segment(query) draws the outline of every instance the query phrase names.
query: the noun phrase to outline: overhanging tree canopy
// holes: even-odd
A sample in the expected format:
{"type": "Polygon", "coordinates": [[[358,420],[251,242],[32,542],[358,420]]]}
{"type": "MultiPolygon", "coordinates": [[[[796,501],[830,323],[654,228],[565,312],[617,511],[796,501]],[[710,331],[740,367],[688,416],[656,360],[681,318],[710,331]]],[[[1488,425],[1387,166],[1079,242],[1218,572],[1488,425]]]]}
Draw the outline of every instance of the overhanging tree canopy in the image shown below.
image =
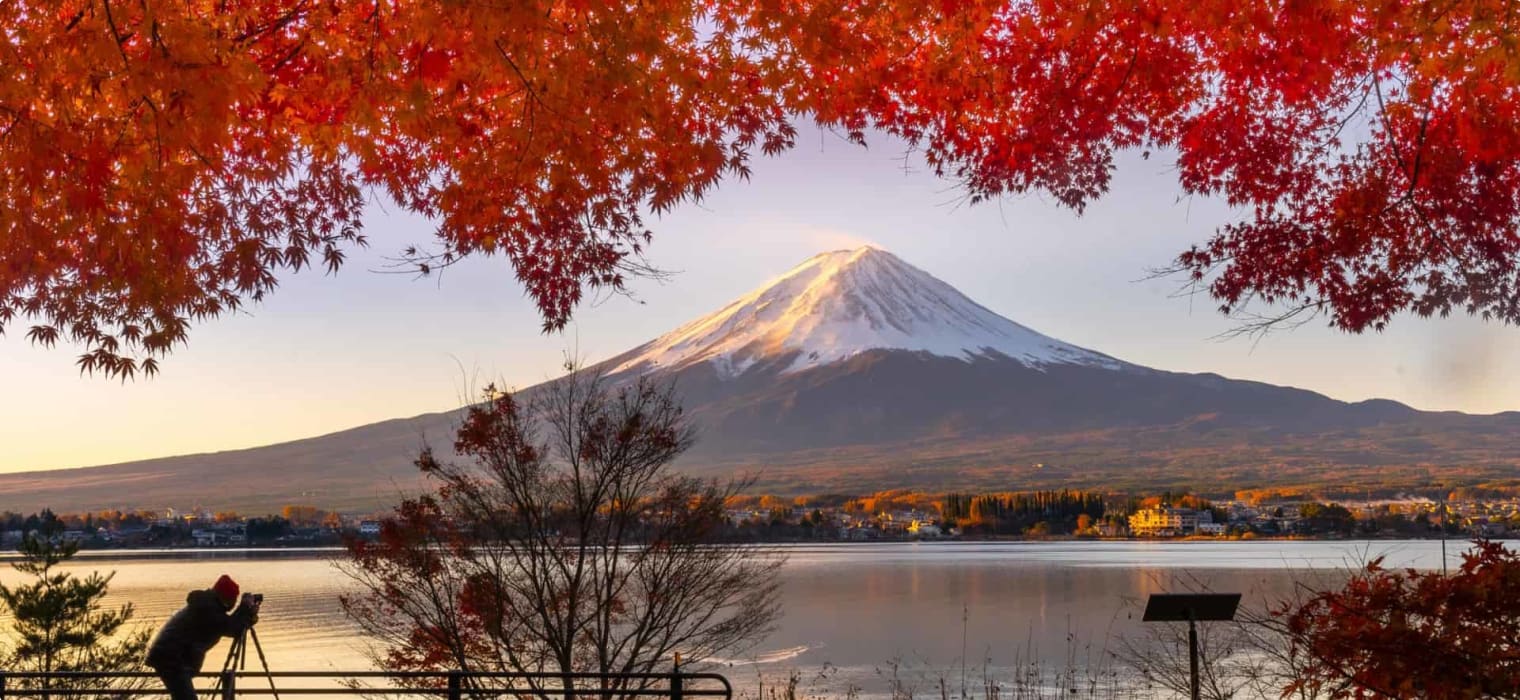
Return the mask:
{"type": "Polygon", "coordinates": [[[896,135],[919,149],[938,174],[961,181],[973,200],[1039,190],[1077,211],[1106,191],[1118,149],[1165,149],[1187,193],[1222,197],[1247,213],[1178,257],[1177,267],[1234,313],[1259,302],[1281,315],[1318,311],[1345,330],[1381,329],[1395,313],[1445,314],[1457,309],[1507,321],[1520,320],[1520,38],[1520,13],[1504,0],[1415,3],[1355,0],[1140,1],[650,0],[632,5],[567,0],[504,3],[230,0],[167,3],[24,0],[0,5],[0,328],[30,319],[29,338],[48,345],[63,337],[84,344],[81,368],[114,376],[157,371],[156,359],[185,339],[189,325],[270,293],[280,275],[316,264],[337,270],[347,247],[363,243],[361,209],[368,192],[380,193],[436,222],[436,241],[410,251],[420,271],[470,255],[505,255],[541,311],[546,329],[562,327],[587,288],[620,288],[652,234],[641,216],[701,197],[725,177],[747,177],[750,157],[788,149],[798,120],[812,120],[863,141],[872,129],[896,135]]]}

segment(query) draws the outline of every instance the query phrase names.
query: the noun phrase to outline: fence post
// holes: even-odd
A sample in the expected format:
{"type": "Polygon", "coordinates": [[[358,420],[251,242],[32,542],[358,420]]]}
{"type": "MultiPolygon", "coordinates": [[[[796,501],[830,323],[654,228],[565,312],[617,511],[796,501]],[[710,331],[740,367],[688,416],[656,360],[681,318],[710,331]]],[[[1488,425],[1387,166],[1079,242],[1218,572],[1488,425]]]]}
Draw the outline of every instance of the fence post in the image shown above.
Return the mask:
{"type": "Polygon", "coordinates": [[[0,671],[0,700],[4,700],[6,696],[6,674],[2,671],[0,671]]]}
{"type": "Polygon", "coordinates": [[[458,671],[448,671],[448,696],[449,700],[461,700],[462,696],[462,673],[458,671]]]}
{"type": "Polygon", "coordinates": [[[682,700],[684,691],[683,684],[683,680],[680,668],[680,657],[677,653],[675,663],[670,678],[671,700],[682,700]]]}
{"type": "Polygon", "coordinates": [[[236,674],[234,670],[229,669],[222,672],[222,700],[234,700],[235,694],[235,680],[236,674]]]}

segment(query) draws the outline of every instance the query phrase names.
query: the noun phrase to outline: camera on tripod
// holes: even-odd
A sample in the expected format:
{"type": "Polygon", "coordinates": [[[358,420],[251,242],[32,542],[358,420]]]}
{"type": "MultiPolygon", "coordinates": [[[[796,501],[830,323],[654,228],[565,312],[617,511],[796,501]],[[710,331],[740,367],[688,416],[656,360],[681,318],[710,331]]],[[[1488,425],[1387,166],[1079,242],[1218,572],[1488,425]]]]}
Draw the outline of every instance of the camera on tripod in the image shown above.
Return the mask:
{"type": "Polygon", "coordinates": [[[274,700],[279,700],[279,695],[277,690],[254,625],[257,620],[258,611],[264,600],[264,595],[259,593],[245,593],[241,595],[240,608],[248,608],[252,613],[248,619],[248,625],[234,638],[215,689],[219,694],[224,688],[223,684],[231,672],[243,669],[246,664],[247,642],[251,640],[265,675],[268,679],[274,700]]]}

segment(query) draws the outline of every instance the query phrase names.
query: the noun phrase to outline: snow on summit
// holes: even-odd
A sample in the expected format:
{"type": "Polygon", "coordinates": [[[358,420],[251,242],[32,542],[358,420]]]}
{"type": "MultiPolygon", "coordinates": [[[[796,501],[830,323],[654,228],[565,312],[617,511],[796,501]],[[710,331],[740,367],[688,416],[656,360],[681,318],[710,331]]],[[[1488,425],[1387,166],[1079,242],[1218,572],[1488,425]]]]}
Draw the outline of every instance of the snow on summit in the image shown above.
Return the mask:
{"type": "Polygon", "coordinates": [[[841,361],[866,350],[883,349],[925,352],[969,361],[979,356],[1001,354],[1033,367],[1057,364],[1076,364],[1118,369],[1124,365],[1115,359],[1044,336],[984,308],[944,282],[885,251],[870,246],[820,254],[712,314],[689,323],[632,351],[612,372],[636,369],[673,369],[703,361],[712,362],[723,376],[738,376],[759,360],[797,353],[787,373],[841,361]]]}

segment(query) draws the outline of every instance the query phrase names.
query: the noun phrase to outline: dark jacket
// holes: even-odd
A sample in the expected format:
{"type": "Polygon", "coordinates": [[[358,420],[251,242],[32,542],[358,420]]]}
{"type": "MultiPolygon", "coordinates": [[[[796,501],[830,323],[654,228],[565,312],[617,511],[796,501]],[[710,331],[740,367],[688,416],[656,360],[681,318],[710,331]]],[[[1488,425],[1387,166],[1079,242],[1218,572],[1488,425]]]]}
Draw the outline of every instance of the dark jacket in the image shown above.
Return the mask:
{"type": "Polygon", "coordinates": [[[249,627],[253,612],[252,607],[244,606],[229,614],[215,593],[208,589],[191,591],[187,596],[186,606],[172,616],[154,638],[148,649],[146,664],[156,669],[173,668],[200,672],[206,654],[223,637],[236,637],[249,627]]]}

